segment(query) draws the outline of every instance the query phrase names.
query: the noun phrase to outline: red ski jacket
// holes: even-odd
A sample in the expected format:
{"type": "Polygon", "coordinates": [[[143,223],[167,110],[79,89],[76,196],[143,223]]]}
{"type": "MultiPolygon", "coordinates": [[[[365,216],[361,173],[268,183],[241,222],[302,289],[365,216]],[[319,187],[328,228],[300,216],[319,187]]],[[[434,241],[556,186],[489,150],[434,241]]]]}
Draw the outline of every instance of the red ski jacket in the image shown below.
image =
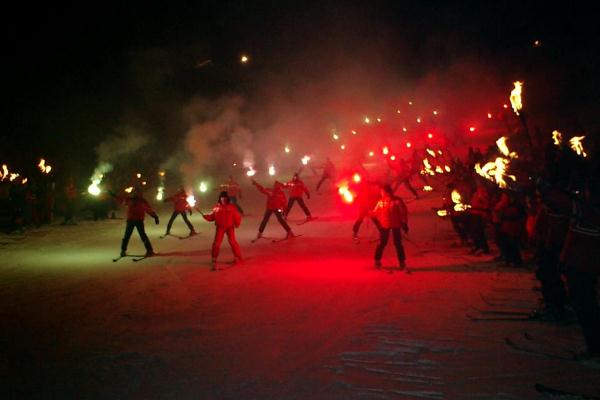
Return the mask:
{"type": "Polygon", "coordinates": [[[494,212],[499,220],[500,227],[500,231],[512,237],[518,237],[522,234],[524,227],[526,215],[522,207],[517,204],[518,203],[501,200],[494,209],[494,212]]]}
{"type": "Polygon", "coordinates": [[[175,194],[175,195],[165,199],[165,202],[172,202],[174,206],[174,211],[179,212],[184,212],[190,209],[189,203],[187,201],[187,195],[184,191],[180,191],[175,194]]]}
{"type": "Polygon", "coordinates": [[[281,189],[281,184],[275,184],[274,189],[266,189],[258,183],[254,182],[254,184],[260,192],[268,196],[266,206],[268,210],[275,211],[279,210],[282,211],[284,210],[287,204],[285,193],[281,189]]]}
{"type": "Polygon", "coordinates": [[[298,179],[299,180],[293,180],[285,184],[285,187],[290,189],[290,197],[293,198],[302,198],[302,197],[305,192],[307,196],[310,196],[308,189],[302,180],[298,179]]]}
{"type": "Polygon", "coordinates": [[[143,221],[146,213],[152,216],[152,217],[156,217],[157,215],[147,201],[142,197],[119,197],[119,203],[127,205],[128,209],[127,214],[127,221],[143,221]]]}
{"type": "Polygon", "coordinates": [[[372,214],[380,223],[383,228],[400,228],[408,225],[407,212],[406,206],[402,199],[394,196],[388,199],[380,199],[372,212],[372,214]]]}
{"type": "Polygon", "coordinates": [[[225,205],[218,203],[213,209],[211,214],[203,215],[203,218],[208,221],[214,221],[216,226],[220,228],[227,229],[234,227],[237,228],[241,225],[241,216],[234,204],[229,204],[225,205]]]}
{"type": "Polygon", "coordinates": [[[485,220],[489,219],[491,213],[489,196],[485,190],[479,189],[474,194],[471,200],[471,207],[469,210],[471,214],[481,216],[485,220]]]}

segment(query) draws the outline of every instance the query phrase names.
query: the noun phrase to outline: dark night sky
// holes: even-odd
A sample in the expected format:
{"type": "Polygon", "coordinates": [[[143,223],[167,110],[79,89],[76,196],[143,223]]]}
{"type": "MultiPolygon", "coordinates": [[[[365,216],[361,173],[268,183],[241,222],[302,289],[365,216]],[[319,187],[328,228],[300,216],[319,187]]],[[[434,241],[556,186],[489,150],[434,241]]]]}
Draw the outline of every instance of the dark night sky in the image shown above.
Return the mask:
{"type": "MultiPolygon", "coordinates": [[[[87,168],[94,157],[93,149],[116,124],[129,118],[138,118],[166,99],[183,100],[197,93],[213,97],[225,92],[239,92],[249,97],[272,75],[292,73],[300,79],[311,79],[329,68],[341,68],[344,59],[367,63],[373,54],[380,54],[390,68],[398,68],[406,79],[418,80],[430,70],[448,65],[463,57],[478,57],[506,65],[507,58],[516,57],[524,62],[514,64],[507,77],[547,67],[550,78],[555,71],[563,79],[564,95],[580,107],[597,110],[599,83],[598,27],[591,9],[566,3],[561,6],[549,6],[548,2],[504,1],[488,2],[387,1],[320,2],[230,2],[216,1],[133,7],[81,4],[77,7],[25,4],[5,15],[4,33],[5,97],[9,104],[0,151],[0,159],[23,165],[42,154],[59,159],[71,158],[71,167],[87,168]],[[163,63],[167,82],[153,87],[154,77],[146,69],[156,72],[156,63],[163,63]],[[253,56],[253,67],[242,69],[236,61],[242,51],[253,56]],[[213,59],[210,68],[195,70],[194,64],[205,59],[213,59]],[[533,39],[543,40],[542,47],[532,52],[533,39]]],[[[171,124],[158,117],[145,122],[159,131],[171,124]]]]}

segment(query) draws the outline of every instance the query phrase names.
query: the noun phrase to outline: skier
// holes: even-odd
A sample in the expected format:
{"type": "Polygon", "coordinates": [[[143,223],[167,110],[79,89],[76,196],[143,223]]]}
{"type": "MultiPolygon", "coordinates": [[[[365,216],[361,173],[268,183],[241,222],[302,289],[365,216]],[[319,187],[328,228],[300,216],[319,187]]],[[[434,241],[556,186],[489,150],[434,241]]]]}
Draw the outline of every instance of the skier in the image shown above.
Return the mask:
{"type": "Polygon", "coordinates": [[[122,240],[120,257],[125,257],[129,241],[135,227],[136,228],[143,242],[146,249],[146,258],[155,255],[151,244],[145,232],[144,219],[146,213],[153,217],[157,226],[159,223],[159,217],[142,195],[141,189],[137,188],[134,188],[132,196],[128,197],[117,196],[111,192],[110,195],[118,200],[120,204],[124,204],[128,206],[126,227],[124,236],[122,240]]]}
{"type": "Polygon", "coordinates": [[[214,240],[212,246],[212,258],[211,263],[213,271],[217,269],[217,260],[220,248],[224,235],[227,235],[228,240],[234,254],[236,263],[242,261],[242,257],[240,247],[235,237],[235,229],[240,227],[241,220],[241,216],[234,204],[232,204],[226,191],[222,191],[219,196],[217,205],[213,208],[212,213],[206,215],[202,214],[203,218],[208,221],[215,221],[216,229],[214,240]]]}
{"type": "Polygon", "coordinates": [[[64,219],[61,225],[76,225],[73,219],[75,207],[75,203],[77,196],[77,190],[75,186],[72,178],[70,177],[64,190],[65,202],[65,212],[64,219]]]}
{"type": "MultiPolygon", "coordinates": [[[[379,194],[374,184],[362,179],[357,188],[357,194],[356,198],[359,208],[359,214],[352,228],[354,240],[358,240],[358,233],[363,221],[364,221],[365,217],[369,216],[370,211],[375,207],[379,200],[379,194]]],[[[380,228],[379,222],[375,217],[371,216],[371,220],[378,229],[380,228]]]]}
{"type": "Polygon", "coordinates": [[[493,220],[498,225],[497,238],[497,243],[504,261],[509,265],[519,267],[523,265],[520,246],[520,239],[524,228],[525,216],[526,216],[524,208],[517,198],[515,192],[503,191],[501,195],[500,199],[493,209],[493,220]]]}
{"type": "Polygon", "coordinates": [[[379,230],[380,234],[380,240],[375,252],[375,268],[381,268],[381,258],[388,241],[391,230],[399,264],[400,270],[406,270],[405,254],[402,242],[401,230],[408,234],[408,218],[406,205],[400,197],[394,196],[393,191],[390,185],[383,185],[380,190],[380,199],[371,213],[379,222],[380,226],[379,230]]]}
{"type": "Polygon", "coordinates": [[[286,199],[285,194],[282,189],[283,185],[279,181],[275,181],[272,189],[266,189],[253,179],[252,184],[256,186],[259,191],[267,196],[267,201],[265,213],[259,228],[257,239],[261,238],[264,230],[272,214],[274,214],[279,222],[286,231],[287,233],[286,238],[290,238],[295,236],[287,223],[284,219],[282,214],[286,205],[286,199]]]}
{"type": "Polygon", "coordinates": [[[242,198],[242,194],[240,186],[234,179],[230,174],[228,181],[220,185],[221,191],[227,191],[230,201],[237,209],[242,216],[244,214],[243,210],[238,203],[238,198],[240,199],[242,198]]]}
{"type": "Polygon", "coordinates": [[[323,172],[321,178],[316,187],[316,191],[318,192],[320,187],[327,179],[333,179],[335,175],[335,167],[329,157],[327,157],[325,163],[320,167],[323,168],[323,172]]]}
{"type": "Polygon", "coordinates": [[[478,255],[485,254],[489,254],[490,252],[485,231],[485,226],[490,217],[491,213],[489,195],[485,187],[481,184],[479,184],[471,200],[471,208],[469,208],[469,227],[470,235],[473,241],[474,247],[470,252],[470,254],[478,255]]]}
{"type": "Polygon", "coordinates": [[[284,215],[286,220],[293,205],[296,200],[304,212],[306,216],[306,221],[312,220],[313,218],[303,199],[303,194],[306,194],[308,200],[310,198],[310,194],[307,187],[302,180],[301,181],[297,173],[295,173],[292,180],[283,186],[290,189],[290,197],[284,215]]]}
{"type": "Polygon", "coordinates": [[[405,161],[401,159],[395,162],[394,162],[389,158],[387,159],[389,168],[393,171],[394,175],[394,185],[393,189],[395,192],[402,183],[411,192],[417,201],[419,198],[418,194],[414,188],[411,184],[410,180],[413,172],[409,166],[405,161]]]}
{"type": "Polygon", "coordinates": [[[192,215],[192,210],[187,200],[187,194],[182,186],[174,195],[165,199],[164,202],[172,202],[174,209],[170,218],[167,225],[166,230],[165,236],[169,235],[174,221],[178,215],[181,215],[185,223],[190,231],[189,236],[193,236],[197,234],[193,226],[187,217],[186,213],[189,212],[190,215],[192,215]]]}

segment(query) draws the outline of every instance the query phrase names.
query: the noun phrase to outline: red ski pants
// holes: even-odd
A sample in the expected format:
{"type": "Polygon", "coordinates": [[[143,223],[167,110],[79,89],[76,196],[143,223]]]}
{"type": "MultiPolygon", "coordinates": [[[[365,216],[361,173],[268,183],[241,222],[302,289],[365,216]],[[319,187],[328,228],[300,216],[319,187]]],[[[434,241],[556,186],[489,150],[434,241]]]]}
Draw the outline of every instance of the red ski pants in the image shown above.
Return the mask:
{"type": "Polygon", "coordinates": [[[212,247],[212,258],[215,259],[218,257],[220,248],[225,234],[227,235],[228,241],[236,258],[241,258],[241,250],[239,245],[235,237],[235,227],[225,228],[217,227],[212,247]]]}

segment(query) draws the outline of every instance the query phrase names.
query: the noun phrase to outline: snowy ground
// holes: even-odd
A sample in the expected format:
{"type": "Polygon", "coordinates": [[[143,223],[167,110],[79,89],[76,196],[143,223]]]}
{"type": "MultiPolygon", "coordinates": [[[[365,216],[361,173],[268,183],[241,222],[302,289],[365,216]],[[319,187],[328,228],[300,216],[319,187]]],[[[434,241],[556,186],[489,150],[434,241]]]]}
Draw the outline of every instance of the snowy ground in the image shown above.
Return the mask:
{"type": "MultiPolygon", "coordinates": [[[[315,195],[308,203],[319,220],[292,228],[303,237],[275,244],[265,240],[252,244],[264,205],[264,196],[248,190],[243,204],[249,213],[238,233],[246,263],[218,272],[209,271],[210,247],[214,227],[195,214],[191,219],[201,234],[191,239],[157,238],[163,233],[169,210],[162,211],[160,227],[147,220],[149,235],[160,256],[135,263],[128,258],[112,263],[118,252],[125,221],[84,222],[72,227],[49,226],[20,237],[0,236],[0,313],[2,319],[0,375],[8,379],[0,391],[2,398],[78,398],[276,399],[541,399],[532,386],[537,382],[599,396],[600,372],[575,362],[514,351],[504,344],[505,336],[521,341],[526,331],[546,350],[545,339],[578,352],[583,346],[577,325],[561,326],[525,321],[470,321],[465,313],[478,314],[472,307],[487,308],[480,295],[512,306],[503,308],[535,307],[538,296],[531,271],[504,268],[482,258],[465,256],[465,250],[450,246],[454,238],[449,223],[434,216],[430,208],[440,204],[438,193],[409,204],[412,243],[404,242],[412,275],[373,270],[372,263],[374,228],[367,222],[361,232],[364,239],[359,245],[351,241],[352,212],[335,206],[334,194],[315,195]]],[[[278,238],[285,234],[273,218],[265,234],[278,238]]],[[[130,254],[143,254],[143,248],[135,232],[130,247],[130,254]]],[[[395,265],[391,242],[385,254],[385,266],[395,265]]],[[[184,235],[186,231],[182,221],[177,220],[172,233],[184,235]]],[[[225,241],[221,259],[233,259],[225,241]]],[[[301,212],[297,207],[290,219],[301,220],[301,212]]]]}

